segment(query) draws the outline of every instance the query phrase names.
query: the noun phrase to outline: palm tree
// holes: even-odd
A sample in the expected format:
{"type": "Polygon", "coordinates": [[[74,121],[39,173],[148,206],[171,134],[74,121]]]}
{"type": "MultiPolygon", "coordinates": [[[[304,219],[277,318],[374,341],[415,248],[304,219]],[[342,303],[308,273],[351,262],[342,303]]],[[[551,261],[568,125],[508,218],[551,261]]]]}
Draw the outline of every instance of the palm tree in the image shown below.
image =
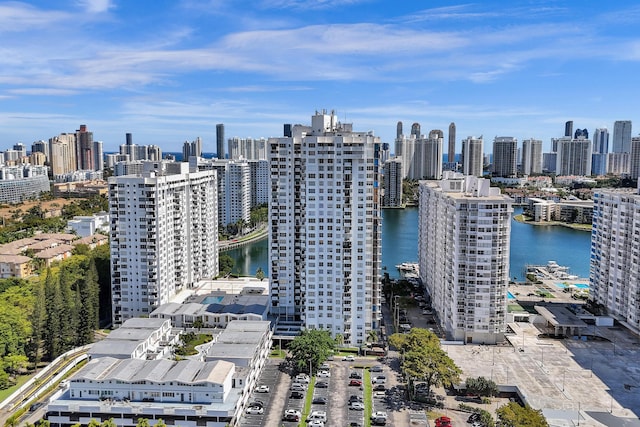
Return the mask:
{"type": "Polygon", "coordinates": [[[378,336],[377,331],[373,330],[371,330],[368,332],[367,341],[374,342],[375,342],[378,340],[378,336]]]}

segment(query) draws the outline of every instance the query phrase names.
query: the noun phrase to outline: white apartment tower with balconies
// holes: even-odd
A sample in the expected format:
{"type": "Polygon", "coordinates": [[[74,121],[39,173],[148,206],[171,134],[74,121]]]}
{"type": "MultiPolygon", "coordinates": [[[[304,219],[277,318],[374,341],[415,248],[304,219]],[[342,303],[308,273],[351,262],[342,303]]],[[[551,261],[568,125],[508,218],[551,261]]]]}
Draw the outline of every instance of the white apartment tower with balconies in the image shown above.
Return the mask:
{"type": "Polygon", "coordinates": [[[379,160],[380,140],[370,132],[357,132],[352,130],[352,125],[338,122],[335,113],[315,112],[311,126],[294,125],[290,137],[270,138],[268,143],[271,175],[269,213],[270,223],[269,245],[271,312],[281,317],[300,322],[304,328],[328,330],[334,336],[341,334],[346,345],[359,345],[365,342],[369,330],[378,329],[380,320],[381,228],[379,181],[379,160]]]}
{"type": "Polygon", "coordinates": [[[482,136],[478,138],[470,136],[462,140],[462,164],[463,174],[480,177],[483,175],[483,154],[484,142],[482,136]]]}
{"type": "Polygon", "coordinates": [[[492,172],[494,177],[513,177],[517,176],[517,139],[513,137],[495,137],[493,143],[493,159],[492,172]]]}
{"type": "Polygon", "coordinates": [[[113,323],[117,326],[130,318],[148,315],[153,309],[167,302],[179,290],[190,287],[202,279],[215,277],[218,273],[217,220],[217,192],[215,171],[189,172],[188,163],[161,163],[153,171],[151,166],[141,174],[113,177],[109,179],[111,274],[113,323]]]}
{"type": "Polygon", "coordinates": [[[530,175],[541,174],[543,169],[543,164],[542,141],[530,138],[523,140],[522,153],[522,173],[525,175],[530,175]]]}
{"type": "Polygon", "coordinates": [[[626,323],[635,333],[640,333],[640,255],[637,248],[640,244],[640,194],[639,190],[621,189],[601,189],[594,194],[594,207],[592,225],[590,276],[590,297],[595,302],[605,307],[608,314],[620,321],[626,323]]]}
{"type": "Polygon", "coordinates": [[[382,199],[382,207],[401,207],[403,204],[402,177],[402,162],[400,158],[395,157],[384,162],[383,171],[384,193],[382,199]]]}
{"type": "Polygon", "coordinates": [[[499,189],[490,187],[490,180],[445,171],[444,179],[438,182],[422,180],[419,185],[419,225],[418,252],[420,276],[432,300],[432,304],[448,339],[473,343],[493,344],[502,341],[506,330],[506,313],[509,272],[510,225],[512,209],[512,199],[501,194],[499,189]]]}

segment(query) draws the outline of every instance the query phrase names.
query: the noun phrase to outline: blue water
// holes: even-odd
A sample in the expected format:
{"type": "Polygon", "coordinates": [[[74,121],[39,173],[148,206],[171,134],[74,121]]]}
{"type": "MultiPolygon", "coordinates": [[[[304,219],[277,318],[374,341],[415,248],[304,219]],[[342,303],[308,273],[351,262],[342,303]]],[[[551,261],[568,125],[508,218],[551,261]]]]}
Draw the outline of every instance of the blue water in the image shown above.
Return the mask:
{"type": "MultiPolygon", "coordinates": [[[[588,284],[584,284],[580,283],[579,284],[575,284],[571,285],[579,289],[589,289],[589,285],[588,284]]],[[[558,288],[563,289],[569,286],[563,283],[555,283],[554,285],[558,288]]]]}
{"type": "Polygon", "coordinates": [[[508,299],[511,300],[516,299],[516,298],[512,293],[508,291],[508,299]]]}
{"type": "MultiPolygon", "coordinates": [[[[557,226],[535,226],[512,221],[510,266],[510,277],[523,281],[526,264],[545,264],[552,259],[560,265],[569,266],[569,273],[586,279],[589,274],[590,246],[591,233],[557,226]]],[[[417,262],[418,242],[418,208],[408,208],[404,209],[383,209],[382,214],[382,261],[383,271],[388,273],[394,279],[400,275],[394,266],[403,262],[417,262]]],[[[261,268],[269,276],[268,253],[268,239],[227,252],[236,262],[233,272],[243,275],[255,276],[257,269],[261,268]]],[[[516,208],[516,214],[521,213],[521,208],[516,208]]]]}
{"type": "Polygon", "coordinates": [[[224,298],[224,296],[208,296],[204,298],[201,303],[204,304],[208,304],[221,303],[224,298]]]}

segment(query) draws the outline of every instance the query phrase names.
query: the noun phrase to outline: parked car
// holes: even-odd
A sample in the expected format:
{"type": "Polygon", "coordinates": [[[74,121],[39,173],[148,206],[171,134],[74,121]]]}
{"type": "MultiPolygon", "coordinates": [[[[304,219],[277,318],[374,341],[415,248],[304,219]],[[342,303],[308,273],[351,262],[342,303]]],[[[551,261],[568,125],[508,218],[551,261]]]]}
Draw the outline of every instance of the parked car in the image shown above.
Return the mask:
{"type": "Polygon", "coordinates": [[[383,366],[381,365],[375,365],[369,368],[370,372],[383,372],[383,366]]]}
{"type": "Polygon", "coordinates": [[[290,398],[295,399],[302,399],[305,397],[305,393],[304,393],[300,391],[292,391],[290,395],[290,398]]]}
{"type": "Polygon", "coordinates": [[[325,427],[325,423],[323,421],[317,420],[311,420],[313,421],[308,421],[306,425],[308,426],[306,427],[325,427]]]}
{"type": "Polygon", "coordinates": [[[297,410],[293,409],[288,409],[284,411],[283,420],[288,421],[293,421],[297,422],[300,421],[301,416],[301,412],[297,410]]]}
{"type": "Polygon", "coordinates": [[[325,381],[319,381],[315,384],[315,388],[328,388],[328,383],[325,381]]]}
{"type": "Polygon", "coordinates": [[[256,399],[257,400],[254,400],[247,405],[250,407],[264,407],[264,402],[256,399]]]}
{"type": "Polygon", "coordinates": [[[370,417],[372,425],[381,426],[382,426],[386,425],[387,417],[387,413],[382,411],[377,411],[379,412],[374,412],[370,417]]]}
{"type": "Polygon", "coordinates": [[[330,369],[330,365],[327,363],[322,363],[319,368],[321,370],[328,370],[330,369]]]}
{"type": "Polygon", "coordinates": [[[362,381],[360,380],[355,379],[351,379],[349,382],[349,386],[362,386],[362,381]]]}
{"type": "Polygon", "coordinates": [[[475,412],[470,414],[467,420],[467,423],[473,423],[480,420],[481,418],[481,414],[477,412],[475,412]]]}
{"type": "Polygon", "coordinates": [[[450,418],[445,416],[441,416],[435,420],[435,426],[438,427],[451,427],[451,420],[450,418]]]}
{"type": "Polygon", "coordinates": [[[255,391],[258,393],[267,393],[271,390],[270,389],[268,385],[261,385],[257,387],[255,391]]]}
{"type": "Polygon", "coordinates": [[[351,395],[349,399],[349,402],[350,404],[354,402],[362,402],[363,400],[364,399],[360,396],[355,395],[351,395]]]}
{"type": "Polygon", "coordinates": [[[330,378],[331,376],[330,372],[322,370],[317,373],[317,377],[320,378],[330,378]]]}
{"type": "Polygon", "coordinates": [[[310,378],[307,374],[301,373],[297,375],[296,376],[294,380],[296,382],[302,383],[306,383],[308,384],[310,380],[310,378]]]}
{"type": "Polygon", "coordinates": [[[298,383],[293,383],[292,385],[291,383],[290,390],[293,391],[306,391],[306,385],[305,385],[298,383]]]}
{"type": "Polygon", "coordinates": [[[362,379],[362,375],[355,371],[354,371],[350,373],[349,378],[352,379],[362,379]]]}
{"type": "Polygon", "coordinates": [[[355,357],[351,355],[347,355],[349,356],[344,356],[342,359],[342,361],[348,361],[352,362],[355,361],[355,357]]]}
{"type": "Polygon", "coordinates": [[[249,414],[255,414],[260,415],[264,413],[264,409],[263,407],[255,406],[251,406],[247,408],[246,413],[249,414]]]}
{"type": "Polygon", "coordinates": [[[372,383],[375,384],[385,384],[386,382],[386,377],[384,376],[377,376],[372,379],[372,383]]]}
{"type": "Polygon", "coordinates": [[[323,405],[327,404],[327,400],[328,401],[326,397],[318,396],[316,397],[314,397],[312,401],[313,404],[319,404],[323,405]]]}
{"type": "Polygon", "coordinates": [[[385,391],[385,385],[383,384],[375,384],[373,387],[373,391],[385,391]]]}
{"type": "Polygon", "coordinates": [[[315,410],[317,411],[312,411],[309,415],[307,419],[307,421],[314,420],[318,420],[326,423],[327,417],[326,411],[315,410]]]}
{"type": "Polygon", "coordinates": [[[364,406],[363,402],[356,401],[350,403],[349,409],[354,410],[360,410],[358,411],[364,410],[364,406]]]}

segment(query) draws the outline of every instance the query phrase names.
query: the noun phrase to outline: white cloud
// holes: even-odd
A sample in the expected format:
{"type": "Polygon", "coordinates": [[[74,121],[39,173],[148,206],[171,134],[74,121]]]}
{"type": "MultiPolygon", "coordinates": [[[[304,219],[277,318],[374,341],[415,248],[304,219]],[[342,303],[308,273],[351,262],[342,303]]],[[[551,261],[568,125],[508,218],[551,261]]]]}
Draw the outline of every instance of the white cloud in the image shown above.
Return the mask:
{"type": "Polygon", "coordinates": [[[103,13],[114,7],[111,0],[78,0],[79,6],[87,12],[96,14],[99,13],[103,13]]]}

